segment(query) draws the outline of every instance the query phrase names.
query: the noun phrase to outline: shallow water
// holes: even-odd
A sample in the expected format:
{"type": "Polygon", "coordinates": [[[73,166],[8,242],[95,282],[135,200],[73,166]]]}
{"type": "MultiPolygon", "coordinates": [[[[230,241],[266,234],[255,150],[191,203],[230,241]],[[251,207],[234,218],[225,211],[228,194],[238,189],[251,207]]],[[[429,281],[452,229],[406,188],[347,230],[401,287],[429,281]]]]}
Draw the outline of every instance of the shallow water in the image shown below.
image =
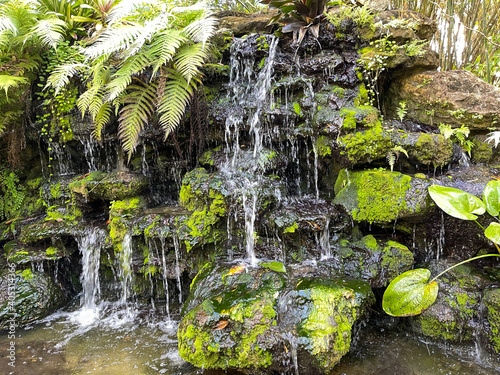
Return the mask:
{"type": "MultiPolygon", "coordinates": [[[[149,310],[136,310],[132,321],[126,319],[126,315],[113,310],[113,305],[101,305],[100,320],[86,326],[79,325],[76,312],[60,312],[26,328],[18,328],[16,342],[16,365],[14,369],[8,365],[9,340],[6,335],[0,335],[0,374],[53,375],[75,374],[142,375],[156,374],[183,375],[203,374],[203,371],[197,369],[182,360],[177,353],[177,340],[176,333],[178,320],[165,321],[164,314],[156,314],[149,310]]],[[[403,334],[388,333],[373,329],[367,332],[359,339],[356,349],[347,355],[331,374],[336,375],[489,375],[500,374],[500,371],[487,364],[485,359],[479,361],[474,347],[463,347],[460,353],[450,351],[445,348],[416,341],[403,334]]]]}

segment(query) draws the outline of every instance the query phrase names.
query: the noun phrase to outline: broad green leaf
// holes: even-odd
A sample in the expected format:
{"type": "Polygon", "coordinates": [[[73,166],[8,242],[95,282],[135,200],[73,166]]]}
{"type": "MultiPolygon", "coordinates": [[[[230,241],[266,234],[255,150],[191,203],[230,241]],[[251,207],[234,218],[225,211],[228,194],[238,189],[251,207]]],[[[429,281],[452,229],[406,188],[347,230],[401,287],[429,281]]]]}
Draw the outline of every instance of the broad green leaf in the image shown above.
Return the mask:
{"type": "Polygon", "coordinates": [[[263,267],[268,268],[273,271],[282,273],[286,273],[286,270],[284,265],[283,264],[283,263],[275,261],[271,261],[271,262],[264,263],[264,262],[259,263],[259,265],[263,267]]]}
{"type": "Polygon", "coordinates": [[[437,297],[439,287],[435,281],[429,283],[431,272],[427,269],[416,269],[405,272],[397,277],[390,283],[385,292],[383,297],[382,306],[385,312],[390,315],[400,317],[418,315],[434,303],[437,297]]]}
{"type": "Polygon", "coordinates": [[[486,205],[487,212],[493,216],[498,216],[500,212],[500,181],[496,180],[491,180],[486,186],[483,192],[483,200],[486,205]]]}
{"type": "Polygon", "coordinates": [[[458,189],[437,185],[433,185],[428,188],[430,196],[441,209],[448,214],[459,219],[466,220],[476,220],[478,215],[482,215],[486,210],[485,204],[478,198],[473,195],[458,189]]]}
{"type": "Polygon", "coordinates": [[[500,223],[496,222],[492,222],[486,229],[484,233],[487,238],[493,242],[497,244],[500,244],[500,223]]]}

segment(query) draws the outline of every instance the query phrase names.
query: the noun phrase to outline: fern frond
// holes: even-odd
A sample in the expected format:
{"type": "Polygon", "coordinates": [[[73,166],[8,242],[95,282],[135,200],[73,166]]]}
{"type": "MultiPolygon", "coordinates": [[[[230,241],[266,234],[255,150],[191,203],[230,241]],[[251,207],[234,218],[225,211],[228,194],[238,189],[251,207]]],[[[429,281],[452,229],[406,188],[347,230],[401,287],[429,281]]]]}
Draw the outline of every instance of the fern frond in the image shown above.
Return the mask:
{"type": "Polygon", "coordinates": [[[148,53],[139,53],[139,54],[132,56],[125,60],[118,71],[114,74],[112,79],[107,86],[107,90],[108,96],[107,100],[112,101],[120,95],[131,83],[133,75],[140,73],[145,69],[150,66],[151,62],[148,53]]]}
{"type": "Polygon", "coordinates": [[[133,85],[128,88],[128,93],[122,97],[122,101],[125,105],[120,111],[118,136],[122,142],[122,149],[128,153],[129,159],[138,143],[139,135],[142,130],[154,113],[156,101],[156,84],[150,84],[148,85],[133,85]]]}
{"type": "Polygon", "coordinates": [[[63,20],[53,17],[55,18],[51,18],[39,20],[37,24],[32,29],[31,33],[41,39],[43,43],[53,48],[56,48],[57,44],[64,39],[64,35],[67,25],[63,20]]]}
{"type": "Polygon", "coordinates": [[[154,36],[153,41],[148,52],[151,56],[154,61],[153,66],[153,75],[157,72],[160,67],[166,64],[171,61],[177,50],[180,46],[188,41],[186,37],[182,35],[181,31],[174,29],[170,29],[159,33],[154,36]]]}
{"type": "Polygon", "coordinates": [[[4,131],[10,126],[8,125],[15,123],[20,117],[20,113],[17,111],[8,111],[4,113],[3,113],[0,118],[0,137],[4,131]]]}
{"type": "Polygon", "coordinates": [[[188,81],[176,71],[170,70],[170,75],[165,85],[163,97],[162,97],[158,107],[158,111],[160,115],[159,123],[165,133],[165,139],[168,137],[169,133],[175,129],[181,121],[187,107],[196,87],[196,83],[195,80],[188,81]]]}
{"type": "Polygon", "coordinates": [[[191,79],[199,74],[199,69],[203,64],[206,57],[206,52],[204,48],[202,43],[198,43],[193,45],[185,45],[180,48],[174,58],[175,66],[178,71],[186,80],[189,83],[191,79]]]}
{"type": "Polygon", "coordinates": [[[102,137],[102,133],[106,125],[110,122],[112,111],[112,107],[110,103],[106,102],[101,105],[94,119],[94,127],[92,131],[92,135],[97,141],[101,141],[102,137]]]}
{"type": "MultiPolygon", "coordinates": [[[[77,100],[77,106],[82,114],[82,118],[86,113],[91,107],[95,108],[96,104],[95,102],[102,104],[102,99],[100,93],[102,87],[99,85],[92,85],[88,90],[81,94],[77,100]]],[[[94,114],[92,117],[95,118],[94,114]]]]}
{"type": "Polygon", "coordinates": [[[208,40],[215,34],[216,28],[218,24],[218,20],[213,17],[206,17],[195,21],[191,23],[183,29],[183,33],[191,40],[196,43],[202,43],[204,46],[208,40]]]}
{"type": "Polygon", "coordinates": [[[83,50],[84,55],[89,58],[93,59],[105,54],[110,54],[128,49],[132,44],[141,34],[143,30],[143,26],[135,24],[137,25],[122,25],[106,29],[99,37],[95,43],[83,50]]]}
{"type": "Polygon", "coordinates": [[[489,143],[494,143],[494,147],[496,148],[500,142],[500,131],[493,131],[488,134],[489,136],[485,141],[489,143]]]}
{"type": "Polygon", "coordinates": [[[44,89],[51,87],[55,89],[55,95],[57,95],[60,90],[69,83],[69,79],[74,76],[81,72],[85,71],[89,68],[86,64],[78,63],[68,63],[57,66],[52,73],[48,78],[44,89]]]}
{"type": "Polygon", "coordinates": [[[4,75],[0,75],[0,91],[2,88],[5,92],[6,97],[8,98],[8,89],[13,88],[17,87],[22,84],[28,83],[28,79],[25,77],[14,76],[8,75],[2,74],[4,75]]]}

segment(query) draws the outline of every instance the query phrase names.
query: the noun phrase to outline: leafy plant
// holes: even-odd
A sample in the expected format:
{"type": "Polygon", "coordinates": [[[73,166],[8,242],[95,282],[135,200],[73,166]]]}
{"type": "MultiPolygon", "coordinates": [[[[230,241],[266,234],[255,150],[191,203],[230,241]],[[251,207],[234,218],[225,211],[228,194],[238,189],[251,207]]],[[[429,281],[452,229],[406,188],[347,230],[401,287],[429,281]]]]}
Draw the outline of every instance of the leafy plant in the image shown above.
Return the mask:
{"type": "Polygon", "coordinates": [[[400,101],[399,104],[399,106],[396,111],[397,115],[401,122],[404,118],[405,117],[407,112],[406,101],[400,101]]]}
{"type": "MultiPolygon", "coordinates": [[[[408,271],[400,275],[391,282],[384,293],[383,302],[383,309],[387,314],[395,316],[410,316],[417,315],[432,305],[437,298],[439,287],[436,280],[445,273],[458,266],[471,261],[487,257],[500,257],[499,254],[485,254],[458,263],[430,279],[431,275],[430,271],[426,269],[416,269],[408,271]]],[[[461,190],[437,185],[430,186],[428,190],[431,197],[438,206],[449,215],[462,220],[474,220],[484,231],[484,235],[493,242],[500,254],[500,224],[498,221],[494,221],[485,230],[476,220],[478,216],[487,212],[498,220],[500,209],[500,181],[494,180],[488,183],[483,192],[483,200],[461,190]]]]}
{"type": "Polygon", "coordinates": [[[442,135],[447,139],[452,139],[462,147],[470,156],[472,148],[474,147],[474,143],[466,138],[470,135],[470,130],[467,126],[463,125],[459,128],[452,128],[451,125],[444,124],[440,124],[439,129],[442,135]]]}
{"type": "Polygon", "coordinates": [[[48,79],[46,88],[53,88],[56,94],[69,83],[70,78],[80,74],[87,76],[87,90],[77,99],[77,105],[82,115],[89,114],[94,122],[93,136],[100,141],[104,127],[109,123],[114,110],[118,111],[119,119],[118,134],[122,142],[122,147],[128,153],[129,159],[139,141],[139,135],[147,124],[156,117],[166,137],[180,122],[186,108],[200,81],[201,74],[200,69],[207,55],[208,41],[215,31],[216,20],[204,9],[196,6],[188,8],[171,8],[169,13],[153,5],[141,5],[140,11],[134,8],[119,20],[112,23],[89,45],[83,49],[83,54],[89,63],[68,63],[58,66],[48,79]]]}
{"type": "Polygon", "coordinates": [[[17,216],[22,207],[25,196],[25,190],[23,186],[19,184],[19,179],[16,174],[8,169],[2,169],[0,172],[0,190],[2,194],[0,197],[0,219],[6,220],[17,216]]]}
{"type": "Polygon", "coordinates": [[[386,156],[388,162],[390,166],[391,171],[392,171],[396,161],[398,160],[400,153],[404,153],[406,157],[408,157],[408,153],[406,151],[402,146],[398,145],[397,145],[390,150],[389,150],[386,156]]]}
{"type": "Polygon", "coordinates": [[[262,0],[260,3],[268,5],[272,9],[278,9],[278,14],[269,20],[269,24],[275,23],[281,20],[285,25],[280,30],[284,33],[298,31],[297,43],[300,44],[308,31],[316,38],[319,36],[319,29],[320,23],[324,16],[323,14],[326,8],[327,0],[262,0]]]}

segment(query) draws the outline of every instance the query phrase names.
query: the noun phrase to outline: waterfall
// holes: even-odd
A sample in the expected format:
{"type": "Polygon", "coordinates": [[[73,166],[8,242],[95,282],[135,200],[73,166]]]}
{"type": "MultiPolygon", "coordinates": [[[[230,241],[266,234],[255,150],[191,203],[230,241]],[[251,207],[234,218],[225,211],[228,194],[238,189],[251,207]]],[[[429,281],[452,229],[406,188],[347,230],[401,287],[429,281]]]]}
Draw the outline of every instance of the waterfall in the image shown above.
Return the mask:
{"type": "Polygon", "coordinates": [[[76,237],[77,244],[82,255],[82,272],[80,277],[80,281],[82,286],[83,292],[81,299],[81,309],[77,312],[76,319],[81,325],[89,325],[99,318],[99,311],[97,304],[100,292],[99,275],[100,256],[101,250],[106,238],[104,231],[96,228],[89,228],[82,237],[76,237]]]}
{"type": "Polygon", "coordinates": [[[319,237],[319,244],[321,256],[320,260],[325,260],[331,258],[332,256],[330,246],[330,232],[329,230],[330,218],[328,215],[325,219],[325,225],[319,237]]]}
{"type": "Polygon", "coordinates": [[[132,237],[128,232],[122,242],[122,249],[119,255],[119,265],[118,274],[121,286],[121,295],[118,304],[119,308],[124,309],[124,320],[131,320],[134,316],[134,312],[129,303],[128,300],[132,295],[132,247],[132,237]]]}
{"type": "Polygon", "coordinates": [[[247,196],[245,195],[242,196],[244,212],[245,216],[245,231],[246,237],[245,246],[248,260],[252,266],[257,266],[257,259],[255,253],[254,222],[255,224],[257,197],[255,193],[251,195],[251,202],[247,202],[247,196]]]}

